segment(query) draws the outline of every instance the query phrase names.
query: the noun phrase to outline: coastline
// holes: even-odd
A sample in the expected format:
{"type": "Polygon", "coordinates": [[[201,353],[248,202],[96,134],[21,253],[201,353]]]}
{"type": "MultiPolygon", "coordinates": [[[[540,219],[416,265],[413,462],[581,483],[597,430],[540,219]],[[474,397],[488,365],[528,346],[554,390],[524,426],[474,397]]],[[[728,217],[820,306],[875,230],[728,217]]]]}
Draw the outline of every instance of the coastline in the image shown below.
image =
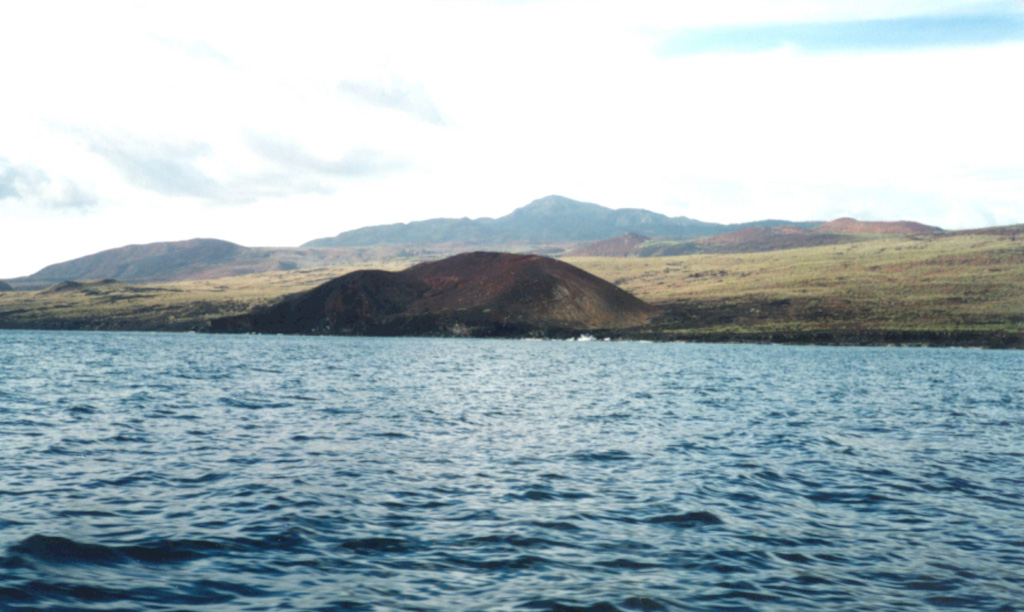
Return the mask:
{"type": "MultiPolygon", "coordinates": [[[[954,235],[928,239],[888,238],[845,245],[742,254],[638,258],[606,257],[570,258],[567,262],[639,298],[660,311],[647,323],[591,321],[585,323],[531,322],[525,327],[501,326],[501,319],[470,322],[452,316],[436,317],[442,310],[467,304],[436,304],[427,309],[436,316],[399,327],[387,311],[375,325],[339,331],[355,335],[574,338],[586,333],[600,338],[646,341],[857,346],[900,345],[1024,349],[1024,248],[1014,235],[954,235]]],[[[158,283],[132,284],[114,280],[86,280],[59,283],[41,291],[0,291],[0,329],[20,329],[197,332],[210,331],[212,320],[240,317],[288,300],[364,267],[346,266],[158,283]]],[[[395,262],[374,269],[403,270],[395,262]]],[[[223,332],[247,333],[244,327],[223,332]]]]}
{"type": "MultiPolygon", "coordinates": [[[[616,341],[634,341],[724,344],[774,344],[802,346],[898,346],[1024,350],[1024,332],[977,330],[852,329],[848,328],[775,331],[732,329],[727,331],[696,328],[686,329],[662,329],[654,326],[625,329],[557,329],[473,330],[452,333],[441,330],[410,334],[403,333],[294,334],[380,337],[490,338],[566,340],[587,336],[616,341]]],[[[16,324],[0,319],[0,330],[198,333],[236,334],[249,332],[211,331],[206,325],[195,325],[188,322],[157,324],[151,322],[136,324],[126,321],[101,322],[79,319],[39,321],[29,324],[16,324]]]]}

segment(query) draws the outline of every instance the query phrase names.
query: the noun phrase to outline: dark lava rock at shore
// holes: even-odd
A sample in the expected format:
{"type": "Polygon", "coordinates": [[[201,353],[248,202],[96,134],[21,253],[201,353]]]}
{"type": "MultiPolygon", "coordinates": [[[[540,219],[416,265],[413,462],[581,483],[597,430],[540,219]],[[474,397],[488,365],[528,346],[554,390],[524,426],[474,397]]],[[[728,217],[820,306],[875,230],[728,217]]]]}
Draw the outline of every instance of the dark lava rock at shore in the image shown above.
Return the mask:
{"type": "Polygon", "coordinates": [[[589,331],[632,328],[647,323],[656,312],[655,308],[610,283],[566,263],[542,256],[484,252],[461,254],[439,261],[420,264],[400,272],[365,270],[344,275],[308,291],[290,296],[275,304],[244,315],[212,320],[209,332],[368,335],[523,336],[561,336],[589,331]]]}

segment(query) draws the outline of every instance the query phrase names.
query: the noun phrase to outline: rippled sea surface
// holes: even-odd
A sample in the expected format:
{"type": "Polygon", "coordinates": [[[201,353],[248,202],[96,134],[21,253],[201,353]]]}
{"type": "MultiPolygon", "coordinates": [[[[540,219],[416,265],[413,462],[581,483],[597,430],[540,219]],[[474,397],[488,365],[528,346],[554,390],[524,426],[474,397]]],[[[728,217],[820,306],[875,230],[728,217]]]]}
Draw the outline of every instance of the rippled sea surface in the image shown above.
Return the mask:
{"type": "Polygon", "coordinates": [[[1024,610],[1024,353],[949,349],[805,347],[47,332],[0,332],[0,610],[594,610],[1024,610]]]}

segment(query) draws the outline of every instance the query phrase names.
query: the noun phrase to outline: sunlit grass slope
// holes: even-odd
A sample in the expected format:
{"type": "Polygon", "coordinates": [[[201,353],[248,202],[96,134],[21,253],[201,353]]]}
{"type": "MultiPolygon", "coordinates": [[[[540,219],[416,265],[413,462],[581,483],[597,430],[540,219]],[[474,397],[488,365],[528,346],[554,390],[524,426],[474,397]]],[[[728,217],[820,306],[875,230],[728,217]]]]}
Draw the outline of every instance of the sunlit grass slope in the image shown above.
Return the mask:
{"type": "Polygon", "coordinates": [[[911,237],[885,237],[847,244],[758,253],[627,259],[599,258],[569,260],[574,264],[611,281],[652,303],[668,306],[676,315],[663,323],[665,330],[678,332],[808,330],[836,329],[967,330],[1024,333],[1024,234],[1009,232],[1003,235],[953,234],[911,237]]]}
{"type": "MultiPolygon", "coordinates": [[[[311,288],[328,280],[355,270],[355,265],[325,268],[265,273],[205,280],[133,285],[110,281],[85,281],[78,283],[63,283],[41,291],[0,293],[0,327],[15,328],[178,330],[203,329],[210,318],[246,313],[254,307],[268,304],[286,295],[311,288]]],[[[384,269],[396,269],[394,264],[382,263],[369,266],[384,269]]]]}

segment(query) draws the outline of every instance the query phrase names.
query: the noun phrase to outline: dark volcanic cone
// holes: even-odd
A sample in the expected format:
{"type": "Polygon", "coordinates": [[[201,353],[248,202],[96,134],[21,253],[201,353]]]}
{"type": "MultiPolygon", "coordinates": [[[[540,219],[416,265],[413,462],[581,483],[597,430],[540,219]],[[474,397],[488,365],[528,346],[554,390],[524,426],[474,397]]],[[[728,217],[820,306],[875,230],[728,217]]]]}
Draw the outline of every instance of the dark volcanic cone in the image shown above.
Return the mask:
{"type": "Polygon", "coordinates": [[[309,291],[291,296],[274,305],[246,315],[211,321],[211,331],[316,334],[522,336],[555,334],[633,327],[647,322],[655,312],[654,308],[613,285],[564,262],[540,256],[477,252],[417,265],[398,273],[373,270],[359,271],[337,278],[309,291]]]}

